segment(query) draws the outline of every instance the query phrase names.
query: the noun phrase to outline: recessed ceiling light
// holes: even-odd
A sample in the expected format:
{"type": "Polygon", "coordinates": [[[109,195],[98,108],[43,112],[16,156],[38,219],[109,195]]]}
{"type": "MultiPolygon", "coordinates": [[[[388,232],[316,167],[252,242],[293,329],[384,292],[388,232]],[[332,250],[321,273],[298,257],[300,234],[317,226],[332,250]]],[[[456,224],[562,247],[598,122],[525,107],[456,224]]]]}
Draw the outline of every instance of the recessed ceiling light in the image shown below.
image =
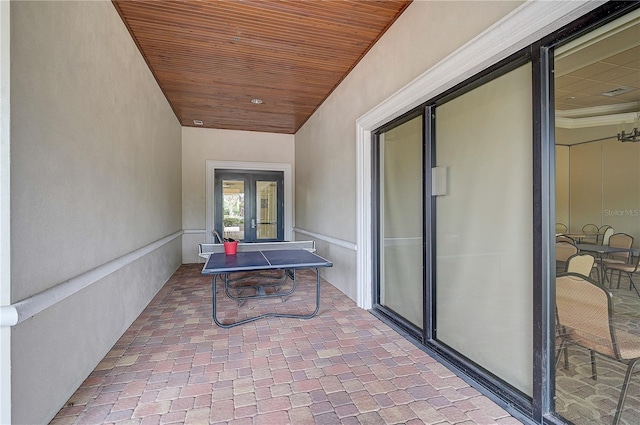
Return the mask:
{"type": "Polygon", "coordinates": [[[252,99],[251,98],[251,103],[256,104],[261,104],[264,102],[260,99],[256,98],[252,99]]]}
{"type": "Polygon", "coordinates": [[[203,121],[201,120],[193,120],[194,125],[198,125],[201,126],[203,125],[203,121]]]}
{"type": "Polygon", "coordinates": [[[632,91],[637,89],[633,87],[622,86],[606,92],[602,93],[603,96],[612,97],[632,91]]]}

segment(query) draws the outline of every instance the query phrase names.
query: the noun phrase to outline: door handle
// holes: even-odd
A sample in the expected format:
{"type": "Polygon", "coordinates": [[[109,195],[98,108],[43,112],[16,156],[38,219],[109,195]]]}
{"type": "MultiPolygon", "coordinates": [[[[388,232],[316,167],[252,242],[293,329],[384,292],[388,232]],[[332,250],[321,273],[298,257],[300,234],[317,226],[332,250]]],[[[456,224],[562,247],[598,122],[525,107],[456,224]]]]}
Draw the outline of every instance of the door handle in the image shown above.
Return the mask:
{"type": "Polygon", "coordinates": [[[251,219],[251,228],[254,229],[256,228],[256,221],[255,219],[251,219]]]}

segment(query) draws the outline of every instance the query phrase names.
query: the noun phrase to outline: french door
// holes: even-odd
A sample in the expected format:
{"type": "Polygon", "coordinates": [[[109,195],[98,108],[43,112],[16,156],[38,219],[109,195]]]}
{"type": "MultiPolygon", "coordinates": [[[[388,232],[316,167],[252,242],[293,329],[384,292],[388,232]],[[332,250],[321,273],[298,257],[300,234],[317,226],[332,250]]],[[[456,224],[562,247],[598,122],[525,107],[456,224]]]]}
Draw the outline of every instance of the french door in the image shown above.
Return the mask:
{"type": "Polygon", "coordinates": [[[217,169],[215,173],[214,190],[215,203],[214,228],[223,238],[233,239],[245,242],[263,242],[284,240],[284,173],[280,171],[222,170],[217,169]]]}

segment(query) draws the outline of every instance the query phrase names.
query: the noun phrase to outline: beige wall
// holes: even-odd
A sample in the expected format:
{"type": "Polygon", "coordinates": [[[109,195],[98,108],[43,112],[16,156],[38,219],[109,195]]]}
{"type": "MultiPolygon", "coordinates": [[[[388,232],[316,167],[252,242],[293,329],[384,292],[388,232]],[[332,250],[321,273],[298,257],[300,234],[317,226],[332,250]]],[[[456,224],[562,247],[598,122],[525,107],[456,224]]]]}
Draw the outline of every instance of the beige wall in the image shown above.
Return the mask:
{"type": "Polygon", "coordinates": [[[601,215],[602,207],[601,192],[602,170],[600,156],[601,158],[601,145],[598,143],[589,143],[571,148],[570,157],[570,167],[569,172],[571,185],[570,183],[569,203],[571,212],[569,230],[575,233],[580,232],[584,225],[589,224],[601,225],[601,215]]]}
{"type": "MultiPolygon", "coordinates": [[[[563,183],[558,177],[557,182],[558,204],[565,203],[570,211],[571,230],[578,233],[585,224],[611,225],[616,232],[628,233],[635,238],[634,247],[640,246],[640,157],[640,143],[622,143],[614,139],[609,139],[604,141],[576,144],[569,147],[560,146],[555,149],[557,153],[560,149],[567,151],[566,155],[556,157],[556,175],[569,175],[569,193],[564,195],[563,183]]],[[[576,143],[617,134],[620,130],[619,126],[603,126],[578,129],[558,129],[556,137],[558,143],[576,143]]]]}
{"type": "Polygon", "coordinates": [[[614,140],[603,142],[602,158],[603,168],[602,195],[602,218],[603,224],[609,224],[618,232],[627,233],[634,237],[634,247],[640,248],[640,143],[622,143],[614,140]]]}
{"type": "MultiPolygon", "coordinates": [[[[181,132],[179,124],[111,2],[46,2],[11,2],[11,300],[15,303],[181,230],[181,132]]],[[[19,424],[47,423],[108,351],[180,264],[180,237],[12,328],[12,423],[19,424]]]]}
{"type": "Polygon", "coordinates": [[[569,226],[569,190],[570,186],[569,171],[569,154],[570,150],[568,146],[556,146],[555,152],[556,156],[556,223],[562,223],[567,226],[569,226]]]}
{"type": "Polygon", "coordinates": [[[183,211],[182,226],[188,233],[183,236],[183,263],[190,263],[198,262],[197,249],[198,243],[205,243],[206,213],[206,160],[242,162],[284,163],[294,165],[294,135],[241,131],[221,130],[184,127],[182,131],[182,203],[183,211]]]}
{"type": "MultiPolygon", "coordinates": [[[[375,106],[517,7],[522,2],[445,2],[417,1],[412,3],[358,65],[296,134],[296,227],[309,231],[352,242],[356,240],[356,120],[375,106]]],[[[334,267],[325,272],[327,279],[351,298],[356,296],[355,251],[323,242],[319,248],[319,253],[334,261],[334,267]]]]}

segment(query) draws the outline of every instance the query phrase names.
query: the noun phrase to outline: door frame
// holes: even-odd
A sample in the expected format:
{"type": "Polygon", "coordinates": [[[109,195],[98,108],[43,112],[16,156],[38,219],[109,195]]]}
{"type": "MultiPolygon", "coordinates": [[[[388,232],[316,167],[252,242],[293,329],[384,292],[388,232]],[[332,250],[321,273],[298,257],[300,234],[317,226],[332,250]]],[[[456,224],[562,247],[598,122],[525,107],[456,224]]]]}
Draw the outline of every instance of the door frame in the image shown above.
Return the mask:
{"type": "Polygon", "coordinates": [[[206,195],[205,230],[205,243],[214,243],[213,230],[214,232],[215,208],[215,198],[214,194],[215,178],[215,169],[263,171],[282,171],[284,175],[284,238],[288,241],[292,241],[294,223],[293,210],[293,181],[292,164],[284,163],[250,162],[222,161],[210,160],[206,160],[206,183],[205,187],[206,195]]]}

